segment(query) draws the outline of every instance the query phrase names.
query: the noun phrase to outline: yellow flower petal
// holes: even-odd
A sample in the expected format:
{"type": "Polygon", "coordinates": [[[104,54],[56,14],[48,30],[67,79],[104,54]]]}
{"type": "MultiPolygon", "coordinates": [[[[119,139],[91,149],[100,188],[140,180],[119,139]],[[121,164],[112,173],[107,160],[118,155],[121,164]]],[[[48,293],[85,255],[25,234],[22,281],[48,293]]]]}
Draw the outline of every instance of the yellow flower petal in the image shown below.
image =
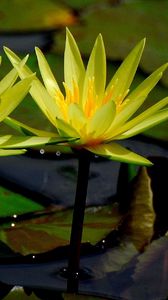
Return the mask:
{"type": "Polygon", "coordinates": [[[128,98],[131,100],[136,100],[137,97],[143,96],[147,97],[149,93],[154,87],[158,82],[162,76],[164,71],[167,69],[168,65],[168,62],[160,67],[155,71],[148,77],[134,90],[129,94],[128,98]]]}
{"type": "Polygon", "coordinates": [[[28,136],[35,136],[33,135],[44,137],[58,137],[58,134],[56,133],[40,130],[33,128],[24,124],[23,123],[16,120],[12,118],[8,117],[7,117],[2,121],[6,124],[12,128],[16,130],[22,134],[28,136]]]}
{"type": "Polygon", "coordinates": [[[44,87],[39,80],[35,79],[30,90],[30,93],[32,97],[36,102],[40,108],[49,120],[55,127],[56,125],[56,117],[62,117],[62,115],[61,111],[57,105],[55,99],[52,98],[48,93],[44,87]]]}
{"type": "Polygon", "coordinates": [[[84,65],[82,59],[77,45],[72,35],[68,29],[66,29],[66,41],[64,57],[64,74],[65,82],[71,91],[73,91],[74,85],[74,81],[77,85],[78,83],[80,94],[82,94],[85,71],[84,65]]]}
{"type": "Polygon", "coordinates": [[[14,84],[18,76],[18,74],[16,70],[14,69],[12,69],[0,82],[0,95],[4,92],[14,84]]]}
{"type": "Polygon", "coordinates": [[[2,144],[6,142],[10,139],[11,135],[6,135],[4,136],[0,136],[0,147],[1,145],[2,144]]]}
{"type": "Polygon", "coordinates": [[[111,160],[114,160],[122,162],[131,163],[139,165],[144,165],[149,166],[153,164],[150,161],[143,157],[131,151],[116,143],[111,143],[109,144],[101,144],[96,146],[92,146],[86,147],[87,150],[101,156],[106,157],[111,160]]]}
{"type": "Polygon", "coordinates": [[[0,137],[0,148],[6,149],[29,148],[35,146],[41,145],[54,144],[63,143],[67,141],[68,139],[69,138],[64,139],[66,138],[57,137],[53,138],[47,137],[41,137],[33,136],[29,137],[21,136],[14,136],[10,135],[12,136],[6,136],[7,140],[8,141],[2,142],[2,137],[0,137]]]}
{"type": "Polygon", "coordinates": [[[136,101],[132,101],[130,104],[130,105],[125,106],[123,110],[117,114],[112,124],[109,128],[106,134],[105,138],[108,142],[109,141],[115,137],[117,133],[118,129],[120,129],[123,124],[128,120],[139,107],[143,104],[144,100],[144,96],[136,99],[136,101]]]}
{"type": "Polygon", "coordinates": [[[84,114],[82,110],[79,106],[79,105],[73,103],[69,105],[68,115],[69,117],[69,121],[73,128],[74,128],[79,132],[82,127],[87,123],[87,119],[84,114]]]}
{"type": "Polygon", "coordinates": [[[137,69],[139,62],[141,58],[145,43],[145,39],[144,39],[138,43],[125,59],[113,77],[108,86],[106,91],[108,94],[113,86],[114,86],[112,96],[114,101],[117,101],[119,96],[120,100],[125,96],[125,95],[131,84],[137,69]]]}
{"type": "Polygon", "coordinates": [[[82,103],[83,107],[87,99],[89,82],[90,80],[94,80],[94,84],[95,94],[98,98],[94,100],[98,103],[102,100],[104,93],[106,81],[106,57],[104,45],[103,40],[101,34],[99,34],[98,38],[97,38],[95,43],[91,54],[89,60],[87,67],[84,84],[84,87],[82,103]]]}
{"type": "Polygon", "coordinates": [[[114,137],[115,137],[118,131],[118,128],[122,128],[121,127],[127,120],[131,118],[131,117],[138,109],[143,103],[150,92],[160,79],[161,78],[163,73],[168,66],[168,64],[165,64],[159,68],[154,72],[137,87],[128,97],[122,105],[123,106],[121,110],[116,116],[116,117],[107,135],[107,140],[109,141],[114,137]]]}
{"type": "Polygon", "coordinates": [[[34,75],[32,75],[20,81],[12,87],[8,89],[1,95],[0,108],[0,121],[1,121],[13,111],[22,100],[25,96],[29,90],[32,82],[34,79],[34,75]]]}
{"type": "Polygon", "coordinates": [[[48,92],[51,96],[55,97],[56,93],[56,91],[60,90],[58,85],[47,61],[41,50],[37,47],[35,49],[38,61],[39,68],[45,85],[48,92]]]}
{"type": "Polygon", "coordinates": [[[88,131],[90,132],[94,132],[93,136],[95,137],[93,138],[101,137],[107,130],[112,123],[115,117],[116,111],[116,107],[114,101],[110,101],[104,105],[99,109],[96,112],[93,117],[90,121],[88,125],[88,131]]]}
{"type": "Polygon", "coordinates": [[[57,121],[57,128],[60,135],[60,136],[65,137],[70,137],[79,138],[79,133],[69,124],[60,119],[57,118],[56,123],[57,121]]]}
{"type": "Polygon", "coordinates": [[[0,149],[0,157],[5,156],[10,156],[23,154],[27,151],[24,149],[12,150],[4,149],[0,149]]]}
{"type": "MultiPolygon", "coordinates": [[[[55,118],[58,117],[62,117],[62,115],[55,101],[48,93],[45,88],[40,81],[36,77],[36,80],[34,80],[33,84],[30,90],[30,93],[33,98],[37,103],[43,112],[54,126],[56,126],[56,122],[55,118]]],[[[12,64],[17,70],[20,77],[21,78],[23,79],[33,74],[31,70],[25,65],[21,65],[21,59],[13,52],[8,48],[4,47],[5,52],[12,64]]]]}
{"type": "Polygon", "coordinates": [[[157,113],[143,121],[139,123],[139,124],[135,126],[131,129],[127,131],[116,137],[116,139],[125,139],[131,137],[140,133],[146,130],[151,128],[151,127],[155,126],[164,121],[168,119],[168,109],[165,109],[157,113]]]}
{"type": "Polygon", "coordinates": [[[168,97],[165,97],[165,98],[159,101],[159,102],[147,109],[143,112],[122,126],[117,130],[116,130],[115,134],[116,134],[115,138],[119,139],[118,138],[117,135],[120,135],[124,132],[128,130],[133,128],[135,126],[139,124],[154,114],[168,104],[168,97]]]}

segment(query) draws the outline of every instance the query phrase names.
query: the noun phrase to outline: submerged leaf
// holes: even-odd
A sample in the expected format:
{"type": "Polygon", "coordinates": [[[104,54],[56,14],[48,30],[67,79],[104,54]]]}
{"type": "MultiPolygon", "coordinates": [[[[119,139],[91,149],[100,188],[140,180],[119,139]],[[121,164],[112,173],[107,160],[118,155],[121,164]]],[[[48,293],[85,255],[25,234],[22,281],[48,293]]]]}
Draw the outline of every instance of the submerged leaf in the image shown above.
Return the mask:
{"type": "Polygon", "coordinates": [[[151,187],[151,182],[145,167],[142,167],[140,170],[135,183],[133,187],[133,191],[132,191],[130,208],[128,212],[127,217],[123,225],[123,230],[124,234],[128,235],[138,249],[141,250],[149,243],[153,235],[153,229],[155,218],[155,214],[153,206],[153,195],[151,187]]]}
{"type": "Polygon", "coordinates": [[[131,286],[129,286],[126,293],[127,299],[131,299],[144,300],[148,299],[153,300],[157,299],[159,300],[163,299],[167,299],[168,291],[168,284],[167,286],[168,278],[168,271],[167,273],[168,265],[168,237],[163,237],[153,242],[149,245],[144,253],[138,256],[134,266],[134,273],[132,276],[133,282],[131,286]]]}

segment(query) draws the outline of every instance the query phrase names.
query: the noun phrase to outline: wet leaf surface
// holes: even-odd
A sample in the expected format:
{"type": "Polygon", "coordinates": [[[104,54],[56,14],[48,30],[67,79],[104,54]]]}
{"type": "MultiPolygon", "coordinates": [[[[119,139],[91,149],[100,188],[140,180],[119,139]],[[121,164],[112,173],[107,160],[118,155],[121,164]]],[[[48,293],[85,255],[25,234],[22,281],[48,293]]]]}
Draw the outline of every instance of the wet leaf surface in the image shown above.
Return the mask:
{"type": "MultiPolygon", "coordinates": [[[[32,253],[46,252],[57,247],[62,246],[69,244],[70,232],[72,215],[72,211],[71,209],[63,211],[57,212],[54,214],[49,215],[32,220],[15,223],[14,222],[6,226],[6,229],[1,229],[0,234],[0,239],[10,247],[13,251],[18,252],[24,255],[32,253]]],[[[117,207],[108,206],[103,207],[87,208],[85,216],[85,222],[83,234],[83,242],[89,242],[92,244],[96,244],[100,240],[106,236],[109,232],[117,227],[120,222],[122,217],[119,213],[117,207]]]]}
{"type": "Polygon", "coordinates": [[[26,197],[25,197],[19,193],[16,193],[2,186],[0,186],[0,218],[14,215],[15,218],[18,214],[21,214],[39,210],[41,210],[44,208],[43,205],[39,204],[36,202],[31,200],[26,197]]]}
{"type": "Polygon", "coordinates": [[[163,237],[153,242],[147,248],[145,252],[137,257],[137,260],[134,261],[134,273],[132,274],[133,282],[131,286],[128,289],[125,294],[127,295],[128,299],[167,299],[168,291],[167,282],[168,278],[167,273],[168,261],[167,259],[168,251],[167,249],[168,241],[167,237],[163,237]]]}

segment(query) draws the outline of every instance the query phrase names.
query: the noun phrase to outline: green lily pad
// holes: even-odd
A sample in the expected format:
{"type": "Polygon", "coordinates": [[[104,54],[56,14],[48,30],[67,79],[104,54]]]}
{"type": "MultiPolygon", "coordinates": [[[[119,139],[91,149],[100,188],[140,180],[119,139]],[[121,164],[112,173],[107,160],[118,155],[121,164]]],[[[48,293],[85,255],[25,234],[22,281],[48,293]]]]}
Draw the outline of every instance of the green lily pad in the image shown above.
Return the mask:
{"type": "Polygon", "coordinates": [[[28,296],[24,291],[25,290],[21,287],[14,287],[10,292],[4,299],[5,300],[39,300],[39,298],[32,293],[32,294],[28,296]]]}
{"type": "Polygon", "coordinates": [[[17,192],[14,192],[2,186],[0,186],[0,217],[3,217],[15,215],[26,213],[39,210],[41,210],[45,207],[40,204],[24,196],[17,192]]]}
{"type": "MultiPolygon", "coordinates": [[[[17,223],[12,227],[8,225],[0,230],[0,240],[7,244],[13,251],[18,252],[24,255],[32,253],[38,253],[48,251],[57,247],[62,246],[69,244],[70,234],[72,215],[72,209],[67,209],[69,210],[55,212],[54,214],[48,215],[38,218],[17,223]]],[[[83,236],[83,242],[89,242],[95,244],[100,240],[106,236],[110,231],[116,228],[122,219],[122,215],[118,211],[117,206],[106,206],[104,207],[95,207],[86,209],[83,236]]]]}
{"type": "Polygon", "coordinates": [[[55,29],[61,27],[63,27],[67,25],[72,24],[76,21],[76,17],[74,15],[71,9],[61,3],[61,1],[57,1],[57,2],[49,0],[35,0],[37,1],[29,0],[21,1],[15,0],[11,0],[10,3],[8,1],[2,0],[0,4],[0,31],[19,32],[35,30],[39,30],[44,29],[42,30],[55,29]]]}

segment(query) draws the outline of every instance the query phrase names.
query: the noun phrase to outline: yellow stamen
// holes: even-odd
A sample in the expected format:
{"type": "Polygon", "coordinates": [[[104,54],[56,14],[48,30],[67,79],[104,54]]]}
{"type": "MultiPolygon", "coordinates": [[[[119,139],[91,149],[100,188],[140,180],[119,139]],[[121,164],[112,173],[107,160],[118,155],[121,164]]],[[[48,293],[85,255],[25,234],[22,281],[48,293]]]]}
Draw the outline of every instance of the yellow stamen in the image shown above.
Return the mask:
{"type": "Polygon", "coordinates": [[[65,120],[67,121],[68,119],[67,104],[66,106],[64,95],[60,92],[62,91],[58,90],[56,91],[56,95],[55,97],[56,103],[58,106],[61,112],[64,119],[65,120]]]}
{"type": "Polygon", "coordinates": [[[64,101],[64,96],[59,89],[57,90],[56,91],[56,101],[58,98],[62,101],[64,101]]]}
{"type": "Polygon", "coordinates": [[[128,93],[129,93],[129,89],[127,89],[125,93],[121,94],[120,93],[116,100],[116,106],[117,112],[120,112],[123,108],[127,104],[129,100],[128,98],[125,100],[124,100],[128,93]]]}
{"type": "Polygon", "coordinates": [[[103,98],[102,104],[106,104],[109,100],[111,100],[114,89],[114,85],[113,84],[110,88],[109,92],[107,94],[107,90],[105,93],[104,100],[103,98]]]}
{"type": "Polygon", "coordinates": [[[96,101],[97,99],[97,95],[95,95],[94,82],[94,77],[93,77],[89,79],[88,82],[87,101],[86,99],[86,101],[84,110],[86,117],[91,118],[94,113],[97,107],[95,103],[98,101],[96,101]]]}

